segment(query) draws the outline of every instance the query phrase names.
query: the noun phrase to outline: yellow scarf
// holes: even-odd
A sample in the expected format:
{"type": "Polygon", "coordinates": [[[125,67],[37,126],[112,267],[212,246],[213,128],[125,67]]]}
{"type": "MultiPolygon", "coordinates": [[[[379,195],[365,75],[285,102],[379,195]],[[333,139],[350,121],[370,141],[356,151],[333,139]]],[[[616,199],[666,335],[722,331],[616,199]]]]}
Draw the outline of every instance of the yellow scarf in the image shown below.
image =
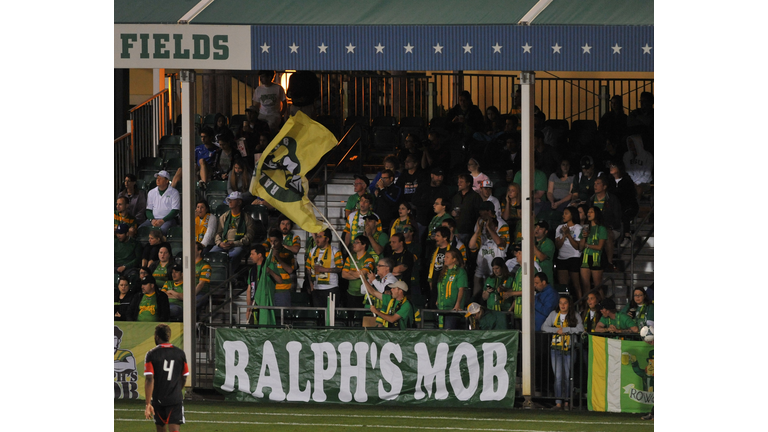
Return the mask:
{"type": "MultiPolygon", "coordinates": [[[[566,351],[570,350],[570,336],[565,334],[561,335],[557,334],[552,337],[551,349],[555,350],[566,351]]],[[[567,315],[562,315],[562,323],[561,320],[561,314],[559,311],[554,322],[554,327],[559,328],[565,328],[568,324],[566,319],[567,315]]]]}

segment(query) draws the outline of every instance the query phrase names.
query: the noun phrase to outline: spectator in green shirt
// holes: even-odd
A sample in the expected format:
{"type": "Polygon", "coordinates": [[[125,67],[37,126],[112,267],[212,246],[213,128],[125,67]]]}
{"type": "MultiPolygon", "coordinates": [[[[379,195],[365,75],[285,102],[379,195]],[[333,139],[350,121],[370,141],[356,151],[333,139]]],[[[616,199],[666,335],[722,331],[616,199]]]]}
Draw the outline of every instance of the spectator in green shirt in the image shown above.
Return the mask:
{"type": "Polygon", "coordinates": [[[615,302],[611,299],[603,299],[598,306],[600,309],[602,316],[596,327],[596,332],[601,333],[639,333],[639,330],[634,320],[627,315],[619,312],[617,312],[615,302]]]}

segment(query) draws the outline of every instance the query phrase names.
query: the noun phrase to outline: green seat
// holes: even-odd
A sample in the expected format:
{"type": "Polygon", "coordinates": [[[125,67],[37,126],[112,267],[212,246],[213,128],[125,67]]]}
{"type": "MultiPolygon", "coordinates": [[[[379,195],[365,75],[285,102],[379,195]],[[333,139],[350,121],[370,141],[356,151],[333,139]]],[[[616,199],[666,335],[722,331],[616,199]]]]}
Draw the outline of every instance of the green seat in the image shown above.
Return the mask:
{"type": "Polygon", "coordinates": [[[154,178],[154,175],[162,169],[163,165],[163,159],[160,157],[144,157],[139,161],[137,173],[137,177],[145,179],[150,178],[154,178]]]}
{"type": "Polygon", "coordinates": [[[161,138],[158,145],[159,149],[160,148],[171,145],[179,145],[179,147],[182,143],[182,139],[181,135],[166,135],[162,137],[161,138]]]}
{"type": "Polygon", "coordinates": [[[220,204],[214,209],[214,214],[218,217],[222,216],[225,213],[229,210],[229,208],[228,204],[220,204]]]}
{"type": "Polygon", "coordinates": [[[215,122],[216,114],[207,114],[204,118],[202,123],[203,127],[209,127],[213,128],[215,126],[215,122]]]}
{"type": "Polygon", "coordinates": [[[181,226],[176,225],[170,228],[167,234],[167,241],[171,247],[171,252],[174,253],[181,252],[183,245],[183,230],[181,226]]]}
{"type": "Polygon", "coordinates": [[[207,183],[205,193],[206,199],[211,209],[216,209],[220,204],[225,203],[225,199],[228,195],[227,188],[227,181],[221,180],[214,180],[207,183]]]}
{"type": "Polygon", "coordinates": [[[139,226],[137,232],[136,239],[142,246],[146,246],[147,243],[148,245],[149,232],[151,231],[152,227],[148,226],[139,226]]]}
{"type": "Polygon", "coordinates": [[[229,278],[229,255],[225,252],[209,252],[204,258],[211,265],[211,287],[214,287],[229,278]]]}
{"type": "Polygon", "coordinates": [[[165,165],[165,169],[172,175],[176,172],[177,169],[181,168],[182,162],[181,158],[179,157],[171,157],[173,158],[166,159],[165,165]]]}

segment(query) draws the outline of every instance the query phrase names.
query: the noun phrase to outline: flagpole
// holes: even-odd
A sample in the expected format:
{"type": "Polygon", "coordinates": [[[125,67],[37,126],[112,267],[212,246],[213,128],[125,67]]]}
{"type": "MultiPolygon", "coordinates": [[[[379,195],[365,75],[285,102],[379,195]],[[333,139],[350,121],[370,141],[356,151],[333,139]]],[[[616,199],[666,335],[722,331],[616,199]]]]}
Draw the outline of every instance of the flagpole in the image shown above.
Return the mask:
{"type": "MultiPolygon", "coordinates": [[[[352,259],[353,255],[346,245],[341,237],[330,222],[326,219],[325,215],[321,212],[317,208],[311,200],[308,200],[312,206],[336,236],[342,246],[347,252],[351,259],[350,260],[360,275],[361,282],[363,283],[363,286],[365,286],[365,281],[361,271],[354,259],[352,259]]],[[[370,305],[373,306],[372,301],[369,294],[366,292],[366,297],[370,305]]]]}

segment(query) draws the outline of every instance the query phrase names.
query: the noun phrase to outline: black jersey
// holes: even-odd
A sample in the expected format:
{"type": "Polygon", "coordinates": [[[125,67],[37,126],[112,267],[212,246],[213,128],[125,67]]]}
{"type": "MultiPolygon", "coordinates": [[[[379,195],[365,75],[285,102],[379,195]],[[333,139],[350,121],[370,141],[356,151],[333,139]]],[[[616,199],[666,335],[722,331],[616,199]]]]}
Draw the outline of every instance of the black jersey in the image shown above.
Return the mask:
{"type": "Polygon", "coordinates": [[[189,371],[184,351],[170,344],[160,344],[155,347],[146,353],[145,359],[144,372],[145,376],[150,375],[154,375],[154,383],[152,399],[159,405],[163,406],[177,404],[181,403],[183,399],[183,377],[189,376],[189,371]]]}

